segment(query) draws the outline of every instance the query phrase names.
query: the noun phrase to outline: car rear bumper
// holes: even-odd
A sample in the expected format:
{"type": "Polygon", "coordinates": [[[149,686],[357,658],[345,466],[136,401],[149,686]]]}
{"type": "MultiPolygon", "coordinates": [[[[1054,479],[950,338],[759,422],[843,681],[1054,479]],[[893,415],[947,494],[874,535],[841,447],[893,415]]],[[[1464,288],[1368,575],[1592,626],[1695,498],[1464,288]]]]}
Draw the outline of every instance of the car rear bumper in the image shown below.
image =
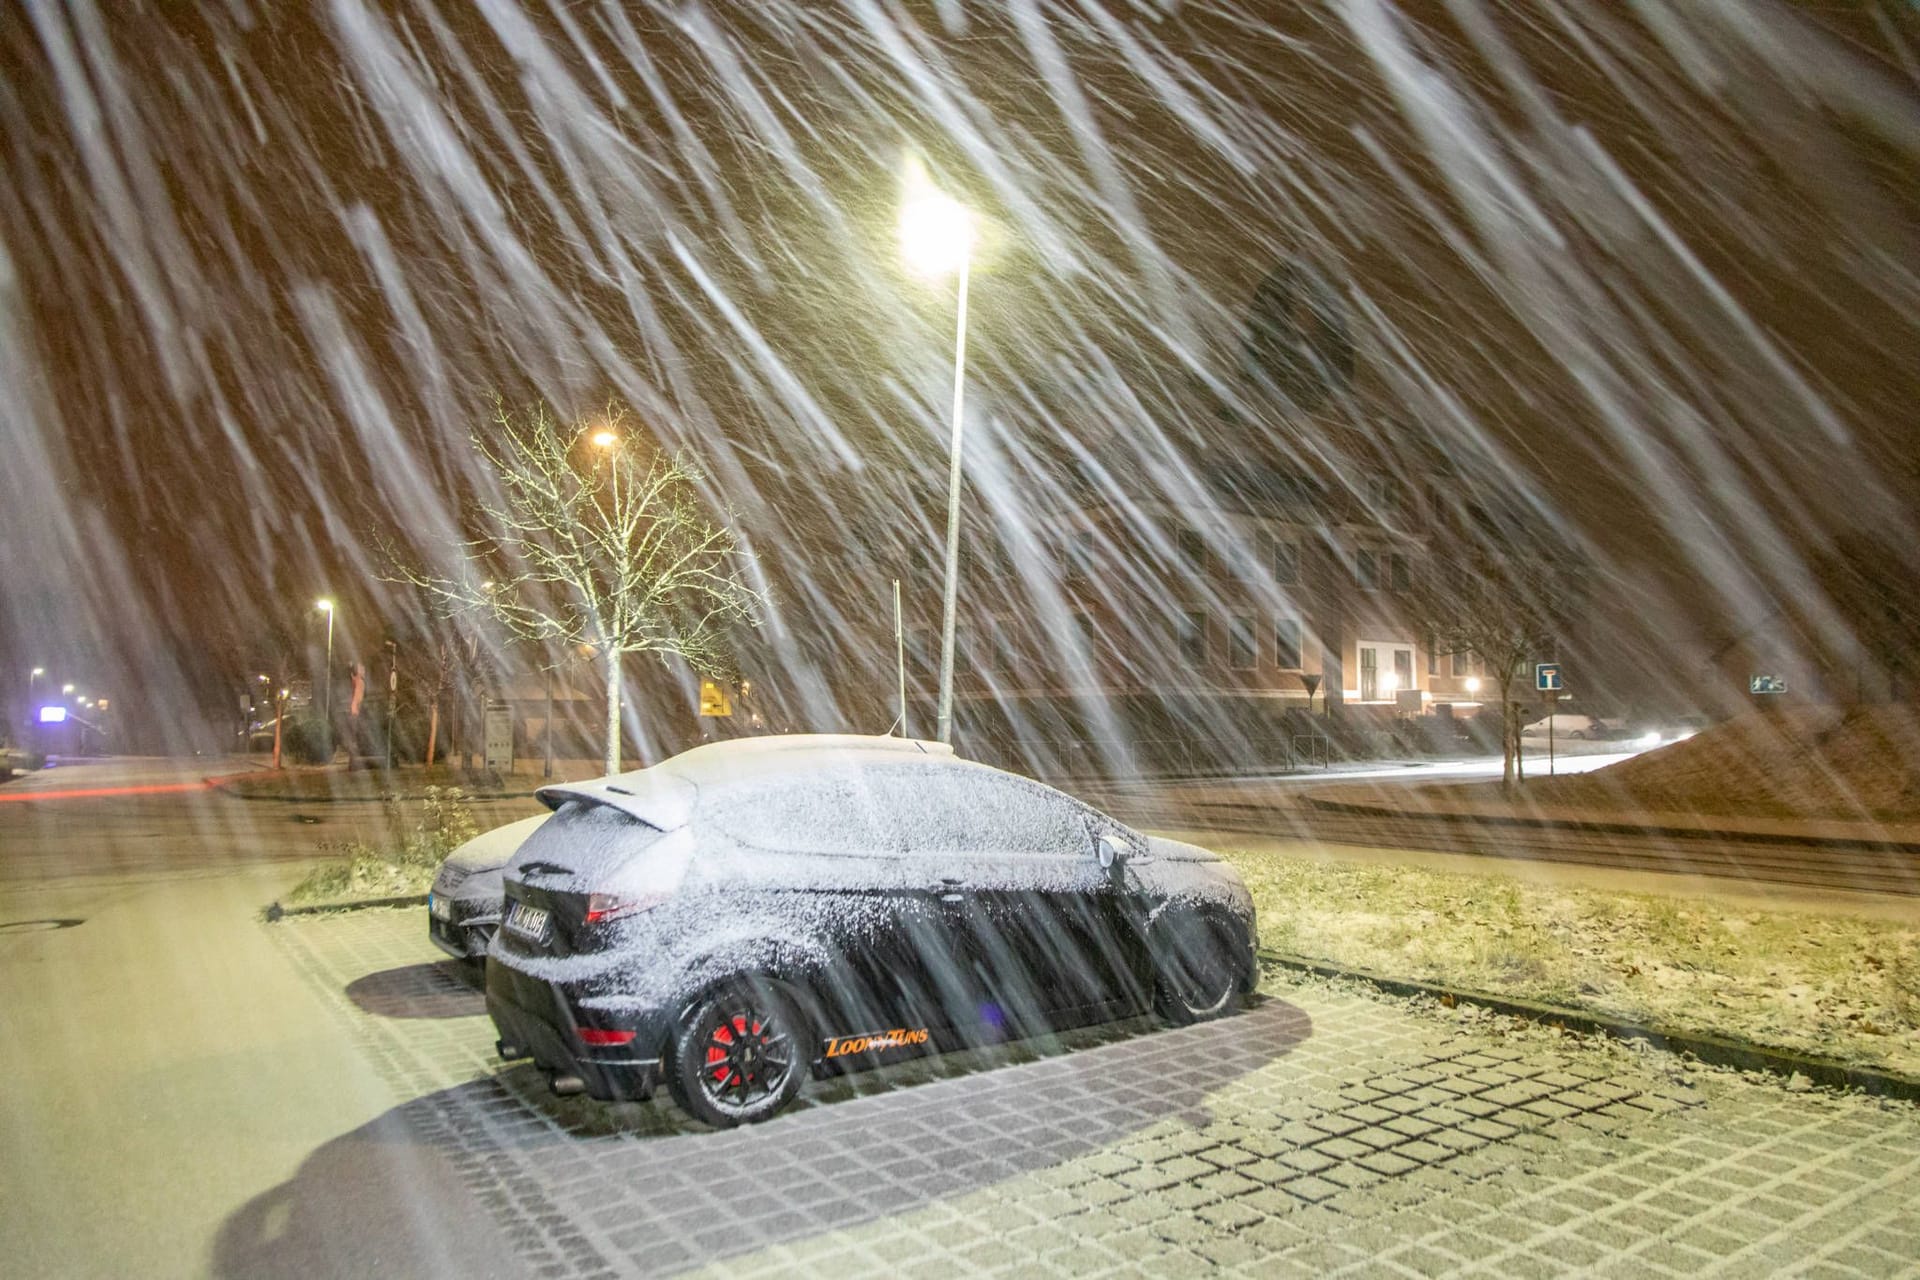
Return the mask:
{"type": "Polygon", "coordinates": [[[487,1008],[498,1033],[503,1058],[529,1058],[552,1079],[576,1076],[588,1096],[605,1101],[644,1100],[651,1097],[661,1080],[662,1064],[658,1055],[665,1040],[664,1019],[651,1013],[623,1018],[595,1012],[586,1024],[601,1030],[633,1030],[636,1036],[625,1046],[590,1049],[580,1040],[581,1019],[575,1001],[563,985],[541,981],[496,960],[487,965],[487,1008]]]}
{"type": "Polygon", "coordinates": [[[498,909],[478,911],[469,909],[457,898],[448,898],[449,918],[441,919],[433,914],[433,900],[440,895],[429,895],[429,939],[447,954],[463,960],[483,960],[493,934],[499,923],[498,909]]]}

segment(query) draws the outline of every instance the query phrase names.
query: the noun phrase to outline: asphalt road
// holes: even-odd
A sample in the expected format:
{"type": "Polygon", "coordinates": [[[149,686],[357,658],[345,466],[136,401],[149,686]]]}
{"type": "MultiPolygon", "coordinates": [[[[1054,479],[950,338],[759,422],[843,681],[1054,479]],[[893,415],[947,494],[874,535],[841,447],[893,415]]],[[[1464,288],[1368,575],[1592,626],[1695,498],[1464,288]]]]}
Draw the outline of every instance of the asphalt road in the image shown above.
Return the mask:
{"type": "MultiPolygon", "coordinates": [[[[476,1276],[494,1273],[507,1255],[488,1214],[444,1174],[420,1168],[376,1066],[331,1027],[324,1004],[258,922],[260,910],[298,880],[324,841],[379,833],[379,805],[297,806],[235,800],[202,785],[206,774],[245,766],[231,762],[111,760],[59,767],[0,787],[0,1031],[0,1153],[0,1269],[15,1275],[196,1276],[213,1270],[213,1245],[229,1221],[291,1178],[315,1149],[330,1145],[341,1164],[342,1212],[328,1235],[287,1237],[282,1266],[315,1274],[414,1274],[410,1259],[433,1257],[476,1276]]],[[[531,800],[485,806],[500,822],[529,810],[531,800]]],[[[276,1239],[271,1218],[260,1229],[269,1247],[276,1239]]]]}

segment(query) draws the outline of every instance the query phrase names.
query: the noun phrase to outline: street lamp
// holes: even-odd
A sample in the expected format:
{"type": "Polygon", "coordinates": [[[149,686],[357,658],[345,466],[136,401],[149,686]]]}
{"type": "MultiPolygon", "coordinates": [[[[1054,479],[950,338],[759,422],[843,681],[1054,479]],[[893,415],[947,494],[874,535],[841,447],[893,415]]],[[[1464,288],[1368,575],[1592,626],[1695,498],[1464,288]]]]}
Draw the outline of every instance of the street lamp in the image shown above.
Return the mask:
{"type": "Polygon", "coordinates": [[[601,429],[593,434],[590,438],[590,442],[597,448],[605,450],[613,448],[619,441],[618,435],[613,431],[606,429],[601,429]]]}
{"type": "Polygon", "coordinates": [[[315,607],[327,615],[327,638],[325,680],[324,711],[329,741],[331,741],[332,725],[331,709],[332,703],[333,675],[332,662],[334,621],[336,610],[333,600],[326,598],[322,598],[316,601],[315,607]]]}
{"type": "Polygon", "coordinates": [[[917,158],[908,158],[899,228],[903,258],[912,270],[934,279],[958,273],[948,513],[945,565],[941,662],[937,717],[937,741],[951,742],[952,696],[957,597],[964,392],[968,294],[974,230],[972,211],[936,188],[917,158]]]}
{"type": "Polygon", "coordinates": [[[1481,687],[1481,680],[1477,677],[1469,677],[1465,683],[1466,691],[1470,694],[1477,694],[1481,687]]]}
{"type": "Polygon", "coordinates": [[[70,695],[74,693],[75,689],[75,685],[71,683],[67,683],[62,686],[62,691],[63,695],[70,695]]]}

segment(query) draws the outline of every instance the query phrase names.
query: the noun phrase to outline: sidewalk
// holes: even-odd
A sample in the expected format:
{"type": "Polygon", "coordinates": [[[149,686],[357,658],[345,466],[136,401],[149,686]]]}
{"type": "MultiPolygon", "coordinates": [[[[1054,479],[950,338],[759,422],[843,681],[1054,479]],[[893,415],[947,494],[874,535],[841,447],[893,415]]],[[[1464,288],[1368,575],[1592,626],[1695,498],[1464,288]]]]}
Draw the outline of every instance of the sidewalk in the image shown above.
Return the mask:
{"type": "Polygon", "coordinates": [[[1388,786],[1354,782],[1317,788],[1303,793],[1298,800],[1306,808],[1364,816],[1568,830],[1600,834],[1642,835],[1669,838],[1731,839],[1810,846],[1841,845],[1913,853],[1920,852],[1920,822],[1882,822],[1826,819],[1797,819],[1674,812],[1636,812],[1535,803],[1524,794],[1509,800],[1489,784],[1388,786]]]}

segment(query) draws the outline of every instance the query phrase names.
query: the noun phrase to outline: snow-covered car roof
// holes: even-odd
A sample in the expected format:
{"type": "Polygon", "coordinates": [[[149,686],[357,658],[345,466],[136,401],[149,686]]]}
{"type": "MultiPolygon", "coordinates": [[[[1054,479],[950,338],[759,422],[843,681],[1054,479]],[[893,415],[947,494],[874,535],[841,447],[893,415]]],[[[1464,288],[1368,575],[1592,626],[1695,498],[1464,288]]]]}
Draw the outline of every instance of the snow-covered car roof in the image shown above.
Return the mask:
{"type": "Polygon", "coordinates": [[[751,782],[767,783],[866,764],[930,757],[954,761],[951,745],[889,736],[811,734],[743,738],[704,744],[648,768],[593,780],[541,788],[535,796],[552,810],[569,800],[582,799],[608,805],[663,831],[687,825],[703,788],[751,782]]]}

